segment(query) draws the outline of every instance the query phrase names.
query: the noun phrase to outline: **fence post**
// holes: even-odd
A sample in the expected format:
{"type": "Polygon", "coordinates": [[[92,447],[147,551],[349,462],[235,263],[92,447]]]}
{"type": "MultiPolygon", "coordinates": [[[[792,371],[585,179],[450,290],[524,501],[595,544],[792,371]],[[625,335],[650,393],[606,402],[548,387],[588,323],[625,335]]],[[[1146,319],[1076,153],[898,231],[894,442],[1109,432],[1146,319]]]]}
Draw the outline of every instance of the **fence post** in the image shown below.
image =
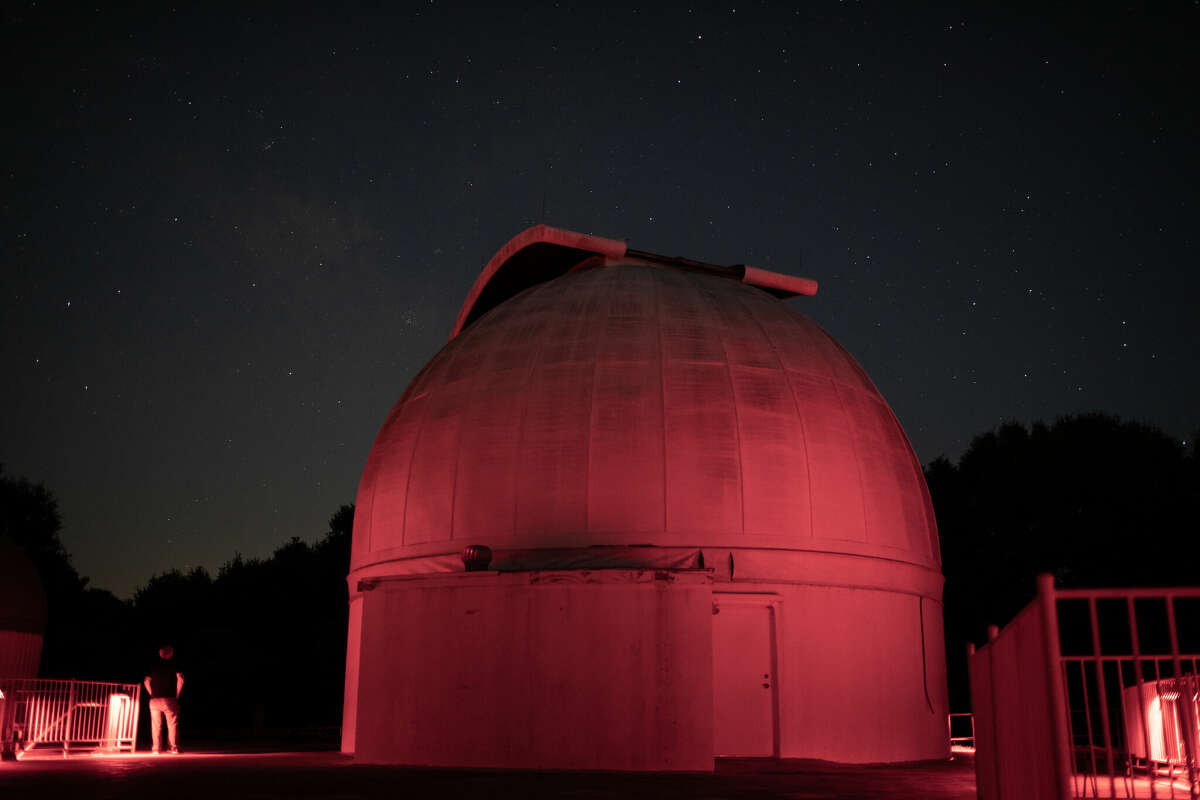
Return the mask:
{"type": "Polygon", "coordinates": [[[1065,800],[1069,800],[1073,795],[1073,769],[1070,746],[1065,694],[1061,672],[1061,658],[1054,579],[1051,573],[1043,573],[1037,576],[1038,600],[1042,616],[1048,701],[1051,714],[1051,724],[1055,750],[1054,757],[1058,795],[1065,800]]]}
{"type": "Polygon", "coordinates": [[[991,760],[993,769],[995,796],[996,800],[1004,797],[1002,790],[1002,774],[1001,741],[999,735],[996,689],[995,643],[999,636],[999,626],[990,623],[987,627],[988,644],[987,648],[989,687],[990,716],[992,733],[992,755],[991,760]]]}
{"type": "Polygon", "coordinates": [[[15,746],[12,729],[15,716],[15,691],[10,685],[5,692],[5,685],[0,685],[0,760],[7,761],[16,759],[15,746]]]}
{"type": "Polygon", "coordinates": [[[1192,700],[1191,683],[1195,680],[1195,676],[1185,676],[1182,669],[1182,660],[1180,654],[1173,595],[1167,594],[1165,598],[1171,653],[1178,699],[1177,704],[1180,726],[1182,730],[1186,767],[1188,772],[1190,795],[1192,800],[1200,799],[1196,753],[1197,742],[1195,736],[1197,725],[1195,717],[1195,704],[1192,700]]]}
{"type": "MultiPolygon", "coordinates": [[[[1153,754],[1149,732],[1149,718],[1147,714],[1145,693],[1143,689],[1144,680],[1140,644],[1140,638],[1136,616],[1135,601],[1133,594],[1127,594],[1125,598],[1130,633],[1138,711],[1144,746],[1144,753],[1149,779],[1150,798],[1157,798],[1156,787],[1152,765],[1153,754]]],[[[1131,753],[1130,760],[1131,775],[1134,759],[1131,753]]]]}
{"type": "Polygon", "coordinates": [[[75,703],[75,679],[70,679],[68,686],[68,700],[64,730],[63,751],[65,757],[69,752],[73,729],[73,718],[75,703]]]}
{"type": "Polygon", "coordinates": [[[140,712],[140,699],[143,684],[139,683],[132,694],[134,704],[130,751],[132,753],[137,753],[137,748],[138,727],[140,712]]]}
{"type": "MultiPolygon", "coordinates": [[[[1089,620],[1099,699],[1109,780],[1109,792],[1111,797],[1116,797],[1116,772],[1115,759],[1112,741],[1110,716],[1107,699],[1107,693],[1100,636],[1096,596],[1088,597],[1089,620]]],[[[1086,671],[1081,662],[1082,675],[1086,682],[1086,671]]],[[[1118,661],[1118,671],[1117,682],[1120,686],[1120,667],[1118,661]]]]}

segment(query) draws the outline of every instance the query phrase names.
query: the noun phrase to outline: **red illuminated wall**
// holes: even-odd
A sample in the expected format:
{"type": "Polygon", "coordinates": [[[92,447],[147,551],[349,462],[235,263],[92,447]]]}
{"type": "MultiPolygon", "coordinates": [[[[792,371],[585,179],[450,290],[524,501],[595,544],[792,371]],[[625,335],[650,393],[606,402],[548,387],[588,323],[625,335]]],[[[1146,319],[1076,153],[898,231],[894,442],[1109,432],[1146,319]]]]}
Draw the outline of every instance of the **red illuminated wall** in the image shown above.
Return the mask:
{"type": "Polygon", "coordinates": [[[358,705],[356,762],[455,766],[600,769],[708,770],[712,767],[709,579],[706,575],[607,570],[437,576],[382,583],[365,594],[360,693],[376,700],[358,705]]]}
{"type": "MultiPolygon", "coordinates": [[[[660,614],[594,578],[623,573],[617,570],[498,573],[447,573],[384,579],[355,600],[362,612],[362,642],[349,650],[347,686],[357,700],[349,706],[343,749],[368,762],[473,766],[673,769],[703,760],[709,769],[713,755],[776,756],[864,763],[941,758],[947,756],[945,670],[941,603],[899,587],[937,594],[941,583],[926,571],[881,565],[842,556],[735,551],[740,580],[718,568],[699,588],[688,583],[688,608],[701,601],[707,613],[678,616],[666,627],[660,614]],[[700,726],[655,743],[653,756],[642,737],[595,734],[578,720],[591,714],[602,697],[617,709],[588,724],[622,726],[650,723],[621,715],[621,707],[654,708],[700,726]],[[654,654],[694,670],[674,680],[688,691],[665,696],[653,689],[650,663],[620,661],[654,654]],[[764,614],[768,647],[767,661],[717,625],[735,615],[754,619],[743,624],[761,626],[764,614]],[[711,716],[724,694],[732,694],[735,717],[753,717],[741,723],[711,716]],[[725,732],[757,727],[758,734],[730,748],[725,732]],[[735,668],[724,684],[695,670],[719,671],[731,661],[735,668]],[[523,715],[543,713],[535,740],[521,726],[535,725],[523,715]],[[715,697],[712,706],[697,712],[696,700],[715,697]],[[760,727],[761,707],[771,716],[770,729],[760,727]],[[565,574],[594,576],[575,579],[538,577],[565,574]],[[563,589],[563,597],[552,597],[546,586],[563,589]],[[747,614],[730,615],[731,601],[747,614]],[[578,694],[580,706],[562,704],[578,694]]],[[[705,550],[706,562],[720,565],[731,551],[705,550]]],[[[665,582],[654,586],[660,596],[676,588],[665,582]]]]}

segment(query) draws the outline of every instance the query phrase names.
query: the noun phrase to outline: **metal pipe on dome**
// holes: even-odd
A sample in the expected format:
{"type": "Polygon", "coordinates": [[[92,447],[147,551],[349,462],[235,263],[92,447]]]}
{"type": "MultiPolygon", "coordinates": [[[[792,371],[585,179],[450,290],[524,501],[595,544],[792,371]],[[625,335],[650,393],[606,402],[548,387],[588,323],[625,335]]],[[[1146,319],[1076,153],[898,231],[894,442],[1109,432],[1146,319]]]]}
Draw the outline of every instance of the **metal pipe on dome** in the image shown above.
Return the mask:
{"type": "Polygon", "coordinates": [[[818,289],[818,284],[815,280],[787,275],[748,266],[741,264],[743,271],[742,282],[763,288],[776,290],[802,296],[814,296],[818,289]]]}
{"type": "Polygon", "coordinates": [[[666,256],[630,248],[625,251],[625,256],[689,271],[717,274],[763,289],[780,297],[813,296],[817,293],[818,283],[814,280],[787,275],[742,264],[724,266],[676,256],[666,256]]]}

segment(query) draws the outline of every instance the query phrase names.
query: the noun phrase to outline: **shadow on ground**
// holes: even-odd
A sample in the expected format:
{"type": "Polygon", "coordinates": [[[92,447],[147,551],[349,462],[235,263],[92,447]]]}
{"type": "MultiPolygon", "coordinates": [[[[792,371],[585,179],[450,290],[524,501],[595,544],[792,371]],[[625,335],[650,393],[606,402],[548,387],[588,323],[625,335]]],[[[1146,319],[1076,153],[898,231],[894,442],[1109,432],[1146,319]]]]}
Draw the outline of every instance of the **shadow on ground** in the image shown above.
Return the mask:
{"type": "Polygon", "coordinates": [[[729,800],[744,798],[787,798],[791,800],[878,798],[885,800],[973,800],[975,795],[974,767],[970,758],[896,766],[892,765],[847,766],[811,761],[721,759],[714,774],[680,773],[547,772],[410,768],[357,765],[338,753],[229,753],[195,752],[177,756],[61,757],[55,756],[0,763],[0,797],[39,800],[56,797],[89,798],[202,798],[209,800],[296,798],[327,798],[345,800],[360,798],[571,798],[575,800],[637,800],[641,798],[729,800]]]}

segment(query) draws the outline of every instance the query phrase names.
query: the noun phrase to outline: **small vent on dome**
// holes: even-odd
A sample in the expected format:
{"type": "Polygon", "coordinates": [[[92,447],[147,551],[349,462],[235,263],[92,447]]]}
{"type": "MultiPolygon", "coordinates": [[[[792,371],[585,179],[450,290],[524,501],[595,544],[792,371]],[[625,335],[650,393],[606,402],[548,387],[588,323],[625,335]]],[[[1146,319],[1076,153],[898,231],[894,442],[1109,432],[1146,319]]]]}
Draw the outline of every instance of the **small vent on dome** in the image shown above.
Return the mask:
{"type": "Polygon", "coordinates": [[[492,552],[489,547],[481,545],[469,545],[462,552],[461,556],[466,572],[479,571],[486,571],[488,568],[492,559],[492,552]]]}

